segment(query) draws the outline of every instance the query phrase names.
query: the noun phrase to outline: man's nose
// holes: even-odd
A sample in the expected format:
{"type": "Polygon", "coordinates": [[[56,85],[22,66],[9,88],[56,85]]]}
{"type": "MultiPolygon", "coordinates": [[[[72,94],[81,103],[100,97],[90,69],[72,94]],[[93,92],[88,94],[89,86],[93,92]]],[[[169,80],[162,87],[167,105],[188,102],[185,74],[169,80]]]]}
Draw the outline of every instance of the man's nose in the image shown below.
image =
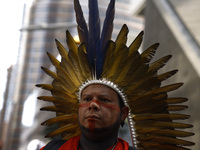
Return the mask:
{"type": "Polygon", "coordinates": [[[89,105],[89,110],[100,110],[100,107],[97,101],[98,100],[92,100],[89,105]]]}

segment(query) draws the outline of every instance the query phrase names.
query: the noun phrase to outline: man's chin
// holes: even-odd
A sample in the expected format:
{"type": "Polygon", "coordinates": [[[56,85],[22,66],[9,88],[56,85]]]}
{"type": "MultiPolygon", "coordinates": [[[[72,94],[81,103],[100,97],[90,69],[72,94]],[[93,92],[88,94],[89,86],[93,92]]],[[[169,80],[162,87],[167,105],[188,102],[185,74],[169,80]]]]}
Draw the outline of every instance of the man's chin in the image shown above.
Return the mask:
{"type": "Polygon", "coordinates": [[[120,124],[118,123],[114,123],[113,125],[105,127],[101,127],[95,124],[96,125],[90,125],[86,127],[81,125],[80,126],[81,131],[82,133],[85,132],[87,134],[93,134],[97,135],[106,134],[113,133],[117,131],[118,131],[120,124]]]}

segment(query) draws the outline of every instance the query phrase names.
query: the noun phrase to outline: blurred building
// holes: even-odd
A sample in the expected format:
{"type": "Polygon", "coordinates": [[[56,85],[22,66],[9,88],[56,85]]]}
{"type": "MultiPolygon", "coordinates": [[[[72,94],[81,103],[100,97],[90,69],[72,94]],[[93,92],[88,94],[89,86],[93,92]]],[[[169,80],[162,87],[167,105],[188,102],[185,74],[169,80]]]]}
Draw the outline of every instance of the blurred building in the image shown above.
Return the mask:
{"type": "Polygon", "coordinates": [[[162,69],[163,72],[169,71],[174,69],[178,69],[180,71],[173,77],[171,77],[167,83],[180,82],[184,82],[184,86],[180,88],[177,92],[169,93],[173,96],[179,96],[186,97],[189,99],[186,103],[190,107],[182,113],[191,114],[191,118],[184,123],[188,123],[193,124],[194,128],[188,130],[196,134],[188,139],[196,143],[196,145],[190,148],[193,150],[199,150],[200,146],[200,141],[199,143],[200,135],[200,108],[199,110],[200,102],[200,19],[199,15],[200,11],[200,0],[152,0],[147,2],[145,10],[145,30],[144,43],[143,47],[146,48],[150,46],[151,44],[159,42],[160,46],[157,51],[156,58],[161,58],[159,57],[171,54],[173,55],[172,59],[168,62],[167,66],[162,69]]]}
{"type": "MultiPolygon", "coordinates": [[[[17,64],[14,67],[11,76],[8,100],[11,103],[9,111],[7,111],[8,117],[8,130],[6,134],[6,139],[3,144],[3,150],[26,150],[29,143],[29,145],[35,142],[39,145],[42,143],[37,143],[37,140],[46,142],[43,137],[47,129],[41,126],[40,123],[55,114],[39,112],[39,108],[43,106],[45,102],[38,102],[36,98],[39,93],[40,96],[44,92],[34,88],[36,83],[46,83],[45,81],[51,82],[49,78],[41,71],[41,66],[48,68],[51,66],[48,58],[47,59],[46,51],[56,56],[58,55],[55,43],[55,37],[67,48],[65,42],[65,33],[68,29],[73,36],[77,35],[75,16],[73,8],[73,0],[33,0],[32,2],[27,3],[25,7],[21,38],[17,64]]],[[[113,37],[114,40],[123,24],[125,23],[129,26],[130,32],[129,37],[133,39],[140,31],[144,29],[144,19],[140,16],[132,16],[131,14],[138,12],[143,6],[143,0],[133,6],[138,6],[133,9],[130,4],[134,3],[130,0],[117,0],[116,5],[116,15],[113,37]]],[[[99,0],[99,7],[101,19],[101,23],[103,22],[107,6],[109,1],[105,0],[99,0]]],[[[87,21],[88,13],[88,0],[80,0],[80,2],[83,7],[83,11],[87,21]]]]}

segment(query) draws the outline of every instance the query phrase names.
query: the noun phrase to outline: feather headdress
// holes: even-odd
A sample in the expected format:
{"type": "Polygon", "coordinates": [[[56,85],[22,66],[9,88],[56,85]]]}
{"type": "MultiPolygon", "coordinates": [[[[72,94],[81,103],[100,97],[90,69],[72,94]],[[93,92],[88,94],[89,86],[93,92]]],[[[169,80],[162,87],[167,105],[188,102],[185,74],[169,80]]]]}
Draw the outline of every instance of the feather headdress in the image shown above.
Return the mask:
{"type": "Polygon", "coordinates": [[[49,126],[59,123],[59,128],[46,136],[47,137],[62,135],[63,139],[68,139],[81,133],[78,123],[78,118],[77,113],[79,105],[79,98],[82,91],[85,87],[91,84],[103,84],[108,86],[115,90],[122,98],[124,102],[130,109],[128,118],[131,130],[133,145],[138,148],[151,150],[160,149],[171,150],[176,149],[185,150],[184,146],[191,146],[195,143],[181,139],[184,137],[192,136],[194,134],[181,129],[189,128],[193,125],[176,122],[175,120],[189,119],[189,115],[174,113],[176,111],[185,110],[187,106],[178,104],[187,101],[187,98],[177,97],[169,98],[167,93],[177,89],[183,85],[182,83],[177,83],[164,86],[161,86],[161,82],[176,74],[177,70],[174,70],[158,75],[158,70],[164,66],[171,57],[171,55],[165,56],[150,64],[150,62],[154,55],[159,45],[158,43],[152,45],[140,54],[138,50],[142,42],[143,32],[139,34],[130,46],[126,46],[128,30],[127,26],[123,25],[115,41],[111,40],[115,7],[115,0],[111,0],[107,10],[102,32],[100,32],[100,21],[97,0],[89,0],[89,25],[86,24],[80,4],[78,0],[74,0],[74,8],[76,13],[77,27],[81,44],[77,45],[68,31],[66,33],[67,43],[69,50],[67,51],[61,43],[56,40],[56,44],[61,57],[61,63],[55,57],[48,53],[47,54],[51,62],[56,67],[56,72],[53,72],[46,68],[41,68],[54,79],[51,84],[38,84],[37,86],[42,88],[51,92],[52,96],[41,96],[37,99],[50,102],[55,105],[41,108],[41,110],[56,112],[56,117],[47,120],[41,124],[49,126]]]}

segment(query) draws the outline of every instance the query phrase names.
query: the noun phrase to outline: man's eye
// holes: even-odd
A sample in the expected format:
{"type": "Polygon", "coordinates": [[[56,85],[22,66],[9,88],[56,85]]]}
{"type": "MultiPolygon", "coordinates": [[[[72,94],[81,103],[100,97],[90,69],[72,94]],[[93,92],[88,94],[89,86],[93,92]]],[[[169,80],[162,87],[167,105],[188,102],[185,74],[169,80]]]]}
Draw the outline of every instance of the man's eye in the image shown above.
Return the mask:
{"type": "Polygon", "coordinates": [[[101,98],[100,101],[105,102],[110,102],[110,100],[105,98],[101,98]]]}
{"type": "Polygon", "coordinates": [[[84,98],[83,101],[91,101],[91,98],[84,98]]]}

